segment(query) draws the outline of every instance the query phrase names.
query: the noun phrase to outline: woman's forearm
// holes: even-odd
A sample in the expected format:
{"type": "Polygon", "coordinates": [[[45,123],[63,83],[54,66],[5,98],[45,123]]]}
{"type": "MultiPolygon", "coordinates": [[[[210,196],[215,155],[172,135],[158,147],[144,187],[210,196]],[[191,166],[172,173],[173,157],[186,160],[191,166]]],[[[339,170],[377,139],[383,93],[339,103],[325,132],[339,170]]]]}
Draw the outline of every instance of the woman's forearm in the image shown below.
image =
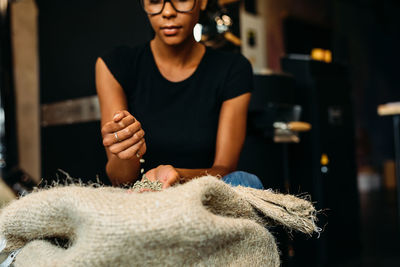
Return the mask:
{"type": "Polygon", "coordinates": [[[139,174],[140,164],[139,160],[135,158],[127,160],[121,159],[114,155],[110,155],[106,167],[106,171],[109,178],[113,185],[119,185],[128,184],[133,182],[138,179],[139,174]]]}
{"type": "Polygon", "coordinates": [[[208,175],[210,175],[222,178],[224,176],[234,171],[234,169],[221,166],[213,166],[213,167],[205,169],[186,169],[176,168],[176,169],[179,174],[180,178],[182,182],[186,182],[194,178],[203,176],[208,175]]]}

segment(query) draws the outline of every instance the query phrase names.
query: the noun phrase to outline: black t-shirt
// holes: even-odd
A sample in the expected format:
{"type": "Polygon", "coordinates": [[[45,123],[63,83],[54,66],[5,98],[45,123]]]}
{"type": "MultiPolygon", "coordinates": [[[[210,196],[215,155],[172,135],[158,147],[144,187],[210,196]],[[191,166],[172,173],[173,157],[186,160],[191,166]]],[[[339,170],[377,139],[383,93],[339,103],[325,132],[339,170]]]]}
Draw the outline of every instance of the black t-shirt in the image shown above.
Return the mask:
{"type": "Polygon", "coordinates": [[[214,160],[219,113],[223,101],[227,100],[251,91],[253,87],[253,78],[251,65],[243,55],[219,51],[208,48],[195,72],[188,78],[180,82],[172,82],[163,77],[156,65],[149,43],[132,48],[128,47],[118,47],[101,56],[111,72],[124,90],[128,103],[128,111],[141,123],[145,133],[147,151],[144,157],[146,161],[145,168],[149,170],[163,164],[170,164],[177,168],[208,168],[212,166],[214,160]]]}

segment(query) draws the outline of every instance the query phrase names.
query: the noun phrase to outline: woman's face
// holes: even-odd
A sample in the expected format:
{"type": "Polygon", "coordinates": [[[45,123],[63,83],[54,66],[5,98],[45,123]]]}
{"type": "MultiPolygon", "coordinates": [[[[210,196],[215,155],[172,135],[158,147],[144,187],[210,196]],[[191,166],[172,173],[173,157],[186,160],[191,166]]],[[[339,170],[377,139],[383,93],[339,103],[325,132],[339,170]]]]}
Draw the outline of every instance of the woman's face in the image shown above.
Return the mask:
{"type": "Polygon", "coordinates": [[[164,8],[160,14],[154,15],[148,15],[151,25],[154,30],[157,38],[164,43],[172,46],[179,45],[190,39],[194,39],[193,34],[193,29],[197,22],[198,22],[199,16],[201,10],[205,10],[207,4],[207,0],[197,0],[195,5],[192,11],[185,13],[177,12],[169,1],[165,3],[164,8]]]}

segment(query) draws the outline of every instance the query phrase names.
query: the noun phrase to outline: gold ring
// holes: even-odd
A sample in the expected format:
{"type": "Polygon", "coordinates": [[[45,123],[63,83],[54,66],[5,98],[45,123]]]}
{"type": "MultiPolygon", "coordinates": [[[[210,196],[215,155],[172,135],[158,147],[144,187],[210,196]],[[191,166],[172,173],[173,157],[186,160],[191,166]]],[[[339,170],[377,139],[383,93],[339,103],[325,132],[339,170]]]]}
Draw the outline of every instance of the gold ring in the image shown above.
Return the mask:
{"type": "Polygon", "coordinates": [[[116,142],[120,142],[120,140],[117,133],[118,132],[114,132],[114,137],[115,135],[116,142]]]}

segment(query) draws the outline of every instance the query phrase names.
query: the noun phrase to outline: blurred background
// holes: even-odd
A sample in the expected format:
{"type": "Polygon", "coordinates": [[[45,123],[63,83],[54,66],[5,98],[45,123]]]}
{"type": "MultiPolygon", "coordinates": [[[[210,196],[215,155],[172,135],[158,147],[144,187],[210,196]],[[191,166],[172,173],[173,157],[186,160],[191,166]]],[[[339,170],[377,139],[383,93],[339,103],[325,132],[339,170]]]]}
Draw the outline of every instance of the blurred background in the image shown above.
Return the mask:
{"type": "MultiPolygon", "coordinates": [[[[295,233],[288,234],[282,229],[274,229],[282,254],[282,266],[400,266],[399,245],[400,224],[399,215],[398,179],[400,147],[399,119],[400,93],[399,64],[400,30],[398,19],[400,12],[400,0],[209,0],[208,10],[204,13],[194,32],[196,39],[212,47],[244,54],[253,64],[255,87],[249,109],[247,136],[238,168],[259,175],[265,187],[297,195],[307,193],[320,211],[319,224],[324,230],[320,237],[304,237],[295,233]]],[[[154,34],[138,1],[108,0],[64,1],[60,0],[0,0],[1,41],[0,46],[0,207],[17,196],[28,193],[35,186],[70,176],[89,182],[109,183],[105,173],[106,157],[100,134],[100,116],[94,81],[94,67],[97,56],[118,45],[134,45],[149,41],[154,34]]]]}

